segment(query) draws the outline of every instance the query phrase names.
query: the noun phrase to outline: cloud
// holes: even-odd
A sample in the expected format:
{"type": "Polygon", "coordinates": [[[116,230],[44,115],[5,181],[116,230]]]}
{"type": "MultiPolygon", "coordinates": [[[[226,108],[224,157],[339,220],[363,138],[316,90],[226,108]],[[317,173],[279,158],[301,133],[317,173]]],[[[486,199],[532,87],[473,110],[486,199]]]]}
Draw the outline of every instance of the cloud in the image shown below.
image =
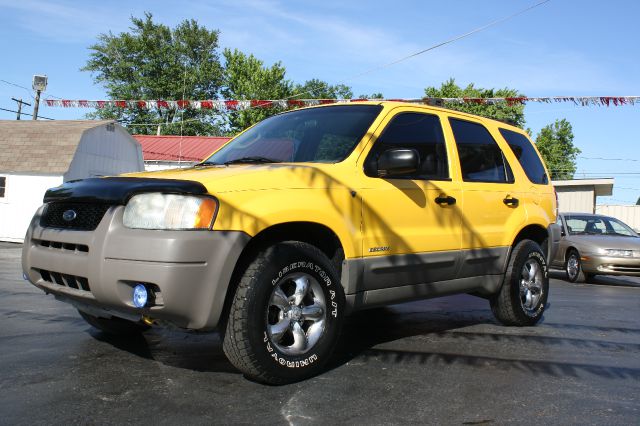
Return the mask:
{"type": "Polygon", "coordinates": [[[67,4],[38,0],[24,0],[14,1],[0,0],[0,6],[4,11],[6,20],[9,10],[13,11],[12,21],[25,30],[38,35],[64,43],[72,43],[95,39],[95,34],[113,29],[118,28],[118,19],[113,19],[113,15],[106,2],[102,7],[94,3],[89,7],[86,3],[79,3],[82,7],[72,3],[67,4]]]}

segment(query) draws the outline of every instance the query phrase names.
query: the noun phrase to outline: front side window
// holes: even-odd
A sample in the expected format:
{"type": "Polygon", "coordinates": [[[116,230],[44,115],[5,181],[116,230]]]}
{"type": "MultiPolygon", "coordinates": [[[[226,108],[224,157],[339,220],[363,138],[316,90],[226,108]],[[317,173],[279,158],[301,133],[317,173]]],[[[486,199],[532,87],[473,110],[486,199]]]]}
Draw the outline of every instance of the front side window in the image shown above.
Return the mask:
{"type": "Polygon", "coordinates": [[[548,178],[542,162],[528,138],[523,134],[506,129],[500,128],[500,132],[517,158],[530,181],[536,184],[548,184],[548,178]]]}
{"type": "Polygon", "coordinates": [[[512,172],[497,143],[486,128],[480,124],[453,118],[449,118],[458,151],[463,180],[471,182],[487,182],[506,183],[513,182],[512,172]]]}
{"type": "Polygon", "coordinates": [[[344,160],[364,136],[383,107],[377,105],[344,105],[319,108],[304,109],[280,114],[266,119],[256,125],[230,142],[206,160],[203,164],[221,164],[255,162],[317,162],[332,163],[344,160]]]}
{"type": "Polygon", "coordinates": [[[439,117],[435,115],[419,113],[400,113],[392,119],[375,143],[365,163],[365,173],[369,176],[376,176],[375,166],[377,158],[386,150],[402,148],[407,149],[414,149],[420,154],[420,168],[413,174],[404,176],[401,178],[414,179],[428,179],[432,180],[445,179],[449,178],[448,163],[445,141],[439,117]]]}

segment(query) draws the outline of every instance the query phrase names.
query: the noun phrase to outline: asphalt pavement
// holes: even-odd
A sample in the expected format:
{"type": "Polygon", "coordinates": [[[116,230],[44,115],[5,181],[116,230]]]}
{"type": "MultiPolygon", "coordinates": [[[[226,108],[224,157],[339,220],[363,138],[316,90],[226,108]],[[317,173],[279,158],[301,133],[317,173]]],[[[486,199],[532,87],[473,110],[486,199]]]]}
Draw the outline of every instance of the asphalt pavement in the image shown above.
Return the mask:
{"type": "Polygon", "coordinates": [[[286,386],[266,386],[246,380],[224,357],[218,335],[155,329],[136,339],[115,339],[89,327],[71,306],[61,303],[21,279],[20,246],[0,243],[0,424],[250,424],[515,424],[640,424],[640,279],[596,277],[596,284],[569,284],[558,272],[552,274],[549,307],[540,325],[522,328],[503,327],[494,320],[486,300],[465,295],[428,300],[361,312],[348,319],[338,351],[328,371],[310,380],[286,386]]]}

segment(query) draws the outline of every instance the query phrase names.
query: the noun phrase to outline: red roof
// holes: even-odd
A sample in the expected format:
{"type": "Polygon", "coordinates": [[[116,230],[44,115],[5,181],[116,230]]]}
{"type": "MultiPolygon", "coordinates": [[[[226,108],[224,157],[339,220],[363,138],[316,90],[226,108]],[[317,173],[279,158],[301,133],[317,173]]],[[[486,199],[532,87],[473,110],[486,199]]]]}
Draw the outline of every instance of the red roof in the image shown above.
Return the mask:
{"type": "Polygon", "coordinates": [[[142,146],[143,157],[145,161],[184,161],[197,162],[201,161],[207,157],[231,138],[225,137],[187,136],[165,135],[158,136],[152,135],[132,135],[142,146]]]}

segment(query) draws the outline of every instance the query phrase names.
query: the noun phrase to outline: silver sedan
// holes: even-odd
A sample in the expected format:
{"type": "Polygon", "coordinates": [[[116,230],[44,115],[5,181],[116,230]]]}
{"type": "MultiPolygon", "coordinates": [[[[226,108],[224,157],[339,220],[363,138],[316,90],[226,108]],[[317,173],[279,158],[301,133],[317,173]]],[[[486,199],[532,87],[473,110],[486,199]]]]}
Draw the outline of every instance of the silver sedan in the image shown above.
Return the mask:
{"type": "Polygon", "coordinates": [[[568,281],[575,282],[581,281],[590,282],[595,274],[640,276],[640,236],[626,224],[614,218],[601,215],[581,213],[561,213],[558,218],[558,223],[562,230],[559,248],[551,262],[551,266],[565,269],[568,281]]]}

